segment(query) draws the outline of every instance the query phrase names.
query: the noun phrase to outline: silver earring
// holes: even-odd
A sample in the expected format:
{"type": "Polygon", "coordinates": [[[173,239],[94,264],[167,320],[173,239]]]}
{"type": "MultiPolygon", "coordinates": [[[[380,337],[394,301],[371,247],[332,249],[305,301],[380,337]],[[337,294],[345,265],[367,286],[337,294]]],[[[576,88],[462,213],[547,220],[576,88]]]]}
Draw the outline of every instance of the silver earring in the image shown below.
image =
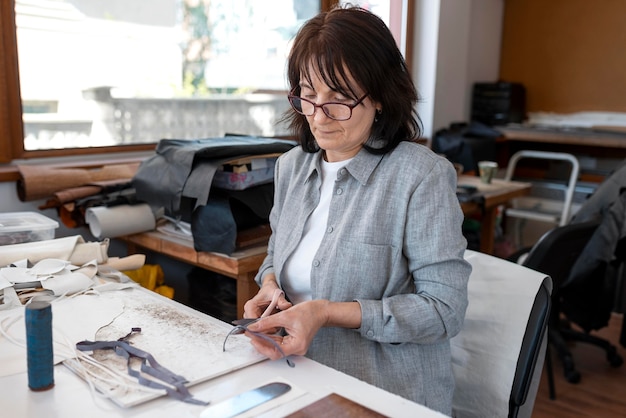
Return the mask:
{"type": "Polygon", "coordinates": [[[377,114],[375,115],[374,122],[378,122],[379,118],[377,117],[380,116],[382,113],[382,109],[378,109],[376,110],[377,114]]]}

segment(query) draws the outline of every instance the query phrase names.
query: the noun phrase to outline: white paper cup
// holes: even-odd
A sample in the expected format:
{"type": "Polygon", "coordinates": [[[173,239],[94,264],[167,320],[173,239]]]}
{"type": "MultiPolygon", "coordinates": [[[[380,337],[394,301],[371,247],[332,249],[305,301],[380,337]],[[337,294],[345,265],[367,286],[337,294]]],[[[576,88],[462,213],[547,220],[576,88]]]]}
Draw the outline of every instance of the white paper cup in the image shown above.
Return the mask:
{"type": "Polygon", "coordinates": [[[478,163],[480,179],[482,183],[486,184],[490,184],[496,173],[498,169],[498,164],[493,161],[481,161],[478,163]]]}

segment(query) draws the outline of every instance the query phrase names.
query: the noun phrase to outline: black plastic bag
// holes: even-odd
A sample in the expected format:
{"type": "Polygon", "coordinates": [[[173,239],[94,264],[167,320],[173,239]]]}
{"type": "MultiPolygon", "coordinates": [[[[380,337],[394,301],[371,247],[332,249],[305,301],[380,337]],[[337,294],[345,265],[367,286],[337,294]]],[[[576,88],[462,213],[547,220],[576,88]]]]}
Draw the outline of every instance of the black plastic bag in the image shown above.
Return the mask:
{"type": "Polygon", "coordinates": [[[472,171],[478,175],[478,162],[483,160],[496,161],[496,152],[495,143],[496,139],[502,135],[500,132],[484,124],[477,122],[463,123],[452,123],[449,128],[443,129],[436,132],[432,142],[432,148],[436,153],[445,155],[447,159],[454,163],[458,163],[464,166],[463,172],[472,171]]]}

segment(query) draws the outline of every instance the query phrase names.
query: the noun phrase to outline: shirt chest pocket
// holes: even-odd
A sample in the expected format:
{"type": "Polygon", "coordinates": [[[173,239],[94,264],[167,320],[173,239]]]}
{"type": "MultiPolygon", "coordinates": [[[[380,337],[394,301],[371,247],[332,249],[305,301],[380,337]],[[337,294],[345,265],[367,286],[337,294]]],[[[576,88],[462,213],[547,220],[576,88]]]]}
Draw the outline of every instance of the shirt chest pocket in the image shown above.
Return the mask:
{"type": "Polygon", "coordinates": [[[368,243],[340,241],[336,250],[336,256],[329,267],[334,270],[332,276],[345,285],[352,295],[357,293],[367,297],[367,292],[375,292],[371,296],[375,296],[384,289],[392,273],[395,261],[396,249],[389,245],[370,244],[368,243]]]}

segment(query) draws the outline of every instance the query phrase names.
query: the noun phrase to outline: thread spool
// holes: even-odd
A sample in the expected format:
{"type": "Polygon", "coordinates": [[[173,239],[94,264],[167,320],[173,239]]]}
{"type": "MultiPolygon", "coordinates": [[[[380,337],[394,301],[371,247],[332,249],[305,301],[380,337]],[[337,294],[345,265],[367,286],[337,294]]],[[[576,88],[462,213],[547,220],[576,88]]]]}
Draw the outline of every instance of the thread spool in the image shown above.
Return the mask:
{"type": "Polygon", "coordinates": [[[25,307],[27,358],[27,364],[28,384],[30,389],[34,391],[42,391],[50,389],[54,386],[54,372],[52,328],[52,311],[51,306],[48,302],[42,301],[33,301],[25,307]]]}

